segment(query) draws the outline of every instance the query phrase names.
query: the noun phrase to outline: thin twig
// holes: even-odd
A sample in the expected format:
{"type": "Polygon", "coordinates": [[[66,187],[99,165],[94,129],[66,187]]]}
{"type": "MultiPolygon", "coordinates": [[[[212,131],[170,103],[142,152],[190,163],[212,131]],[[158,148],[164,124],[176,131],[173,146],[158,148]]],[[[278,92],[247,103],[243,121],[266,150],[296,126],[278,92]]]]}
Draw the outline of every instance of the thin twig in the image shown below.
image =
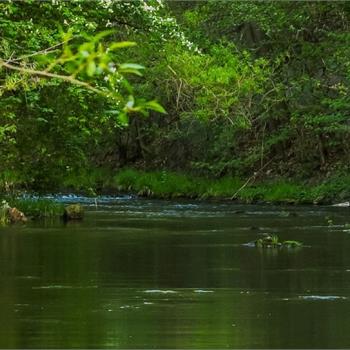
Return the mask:
{"type": "Polygon", "coordinates": [[[273,158],[272,158],[266,163],[246,181],[235,193],[230,199],[232,200],[236,198],[237,194],[248,185],[251,180],[255,180],[255,179],[260,172],[269,164],[272,162],[273,158]]]}
{"type": "Polygon", "coordinates": [[[172,73],[176,76],[177,76],[177,74],[173,68],[169,65],[167,65],[167,66],[172,73]]]}
{"type": "Polygon", "coordinates": [[[70,76],[61,75],[53,73],[42,71],[38,71],[33,69],[15,66],[8,63],[0,59],[0,65],[12,70],[19,71],[23,73],[28,73],[28,74],[40,76],[48,78],[55,78],[72,83],[73,84],[81,86],[97,94],[106,96],[106,93],[94,87],[87,83],[74,78],[70,76]]]}
{"type": "Polygon", "coordinates": [[[179,104],[181,92],[182,84],[182,79],[180,79],[180,83],[177,94],[176,102],[176,106],[177,110],[179,108],[179,104]]]}
{"type": "Polygon", "coordinates": [[[264,149],[264,141],[265,135],[266,123],[265,121],[264,126],[262,132],[262,136],[261,151],[261,160],[260,164],[262,168],[263,165],[264,149]]]}
{"type": "Polygon", "coordinates": [[[72,40],[73,38],[73,37],[69,39],[54,45],[45,49],[32,53],[33,54],[24,55],[18,58],[12,59],[11,58],[6,61],[7,63],[12,62],[10,63],[15,62],[23,60],[23,59],[31,57],[42,54],[46,54],[54,51],[59,47],[72,40]]]}

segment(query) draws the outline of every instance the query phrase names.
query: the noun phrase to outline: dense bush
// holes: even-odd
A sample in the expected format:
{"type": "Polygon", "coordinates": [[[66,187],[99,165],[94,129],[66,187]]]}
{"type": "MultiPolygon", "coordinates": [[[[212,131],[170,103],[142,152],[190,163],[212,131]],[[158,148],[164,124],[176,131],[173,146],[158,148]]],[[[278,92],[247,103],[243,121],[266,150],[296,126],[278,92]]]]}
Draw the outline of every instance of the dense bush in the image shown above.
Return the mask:
{"type": "MultiPolygon", "coordinates": [[[[259,177],[268,181],[283,178],[285,196],[300,189],[288,187],[288,180],[318,182],[347,172],[350,163],[349,60],[350,34],[349,2],[258,2],[236,1],[171,2],[153,1],[115,2],[97,0],[74,2],[1,2],[0,7],[1,50],[0,65],[0,187],[7,189],[23,186],[30,189],[51,190],[67,187],[79,189],[112,186],[112,175],[124,166],[147,170],[169,170],[189,173],[208,178],[248,178],[258,171],[259,177]],[[32,71],[59,75],[63,79],[46,77],[32,71]],[[158,99],[163,107],[156,103],[153,98],[158,99]]],[[[184,193],[187,187],[185,179],[177,192],[184,193]]]]}

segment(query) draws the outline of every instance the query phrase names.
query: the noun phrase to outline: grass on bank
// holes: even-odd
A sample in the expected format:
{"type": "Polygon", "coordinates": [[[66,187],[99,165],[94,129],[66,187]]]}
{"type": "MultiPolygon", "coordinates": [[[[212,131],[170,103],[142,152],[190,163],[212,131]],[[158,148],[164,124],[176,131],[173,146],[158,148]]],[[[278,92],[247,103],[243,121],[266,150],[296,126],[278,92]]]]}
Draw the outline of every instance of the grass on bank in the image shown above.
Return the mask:
{"type": "Polygon", "coordinates": [[[144,172],[131,169],[124,169],[117,173],[114,179],[115,185],[119,190],[138,193],[138,195],[162,198],[174,198],[178,197],[199,198],[233,198],[247,202],[263,201],[268,202],[303,203],[329,203],[335,201],[344,200],[350,198],[350,176],[343,176],[335,177],[325,180],[321,183],[312,186],[305,183],[296,183],[286,180],[278,180],[259,182],[252,182],[245,185],[245,181],[235,178],[226,177],[219,179],[209,179],[201,177],[196,177],[164,171],[144,172]]]}
{"type": "MultiPolygon", "coordinates": [[[[46,189],[46,192],[58,192],[62,191],[79,192],[89,196],[95,196],[99,193],[131,192],[142,196],[158,198],[200,198],[237,199],[243,202],[249,203],[258,201],[276,203],[317,203],[324,204],[342,201],[348,201],[350,197],[350,175],[335,176],[314,184],[297,182],[292,180],[280,179],[275,179],[260,181],[252,181],[246,184],[246,179],[240,179],[232,177],[225,177],[218,179],[213,179],[182,174],[166,171],[140,171],[132,169],[122,169],[116,174],[111,171],[96,169],[96,171],[87,171],[65,177],[64,181],[50,189],[46,189]]],[[[0,200],[5,199],[11,207],[16,207],[28,216],[37,217],[46,217],[62,215],[63,211],[63,204],[48,199],[32,198],[26,198],[15,196],[0,196],[0,200]]]]}
{"type": "Polygon", "coordinates": [[[135,192],[140,195],[167,198],[185,197],[194,198],[201,197],[205,198],[214,197],[226,197],[232,194],[232,190],[236,190],[240,187],[242,182],[235,178],[225,178],[214,181],[208,179],[195,177],[163,171],[146,172],[138,171],[131,169],[126,169],[119,172],[115,177],[115,182],[119,190],[135,192]]]}

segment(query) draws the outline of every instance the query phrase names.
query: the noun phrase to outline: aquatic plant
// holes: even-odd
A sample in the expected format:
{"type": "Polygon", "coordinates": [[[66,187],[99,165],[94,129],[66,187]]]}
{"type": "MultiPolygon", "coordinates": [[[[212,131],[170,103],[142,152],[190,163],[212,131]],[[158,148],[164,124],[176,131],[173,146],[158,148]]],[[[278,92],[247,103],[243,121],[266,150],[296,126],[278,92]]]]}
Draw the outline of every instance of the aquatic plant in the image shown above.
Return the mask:
{"type": "Polygon", "coordinates": [[[294,240],[288,240],[281,242],[280,243],[279,237],[275,234],[270,235],[270,234],[265,233],[263,237],[259,238],[255,241],[254,242],[254,246],[258,248],[278,248],[282,247],[291,248],[301,247],[303,245],[302,242],[294,240]]]}
{"type": "Polygon", "coordinates": [[[274,234],[270,236],[271,238],[271,242],[273,245],[277,245],[279,242],[279,237],[275,234],[274,234]]]}

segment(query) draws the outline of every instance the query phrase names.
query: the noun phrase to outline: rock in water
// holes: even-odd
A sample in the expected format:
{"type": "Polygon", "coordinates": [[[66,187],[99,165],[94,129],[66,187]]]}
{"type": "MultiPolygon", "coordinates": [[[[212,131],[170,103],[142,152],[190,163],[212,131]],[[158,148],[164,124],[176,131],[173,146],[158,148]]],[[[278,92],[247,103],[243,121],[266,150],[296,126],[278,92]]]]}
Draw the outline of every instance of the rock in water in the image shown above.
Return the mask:
{"type": "Polygon", "coordinates": [[[64,219],[67,220],[82,220],[83,218],[84,211],[82,206],[79,204],[73,204],[66,206],[64,212],[64,219]]]}
{"type": "Polygon", "coordinates": [[[15,208],[9,208],[7,214],[10,222],[13,223],[21,222],[24,223],[28,221],[27,217],[25,216],[23,212],[19,211],[18,209],[14,207],[15,208]]]}

